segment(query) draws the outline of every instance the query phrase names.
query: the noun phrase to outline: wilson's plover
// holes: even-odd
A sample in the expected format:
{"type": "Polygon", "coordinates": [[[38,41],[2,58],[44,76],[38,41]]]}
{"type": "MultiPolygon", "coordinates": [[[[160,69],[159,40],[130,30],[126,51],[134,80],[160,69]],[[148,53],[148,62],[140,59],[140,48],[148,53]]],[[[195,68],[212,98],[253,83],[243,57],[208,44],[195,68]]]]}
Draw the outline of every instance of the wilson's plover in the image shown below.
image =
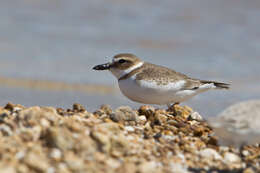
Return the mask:
{"type": "Polygon", "coordinates": [[[152,104],[165,105],[176,104],[185,101],[198,94],[206,91],[212,89],[229,89],[229,84],[212,81],[202,80],[191,78],[185,75],[168,68],[143,61],[136,56],[132,54],[126,53],[121,53],[123,54],[118,54],[113,57],[112,62],[95,66],[93,69],[98,70],[109,70],[118,80],[119,87],[122,93],[131,100],[137,102],[147,104],[152,104]]]}

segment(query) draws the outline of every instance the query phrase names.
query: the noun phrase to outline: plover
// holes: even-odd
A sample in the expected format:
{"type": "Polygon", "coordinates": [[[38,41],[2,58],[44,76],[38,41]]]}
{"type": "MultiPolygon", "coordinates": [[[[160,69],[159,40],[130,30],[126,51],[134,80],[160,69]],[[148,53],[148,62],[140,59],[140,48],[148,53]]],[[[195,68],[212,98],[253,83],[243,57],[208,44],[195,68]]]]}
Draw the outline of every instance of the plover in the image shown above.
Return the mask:
{"type": "Polygon", "coordinates": [[[112,62],[95,66],[93,69],[98,70],[109,70],[118,80],[119,87],[122,93],[128,98],[133,101],[146,104],[168,105],[175,104],[185,101],[198,94],[207,91],[211,89],[229,89],[229,84],[218,82],[212,81],[202,80],[191,78],[181,73],[175,71],[166,67],[161,66],[142,61],[141,59],[136,56],[132,54],[126,53],[121,53],[123,54],[118,54],[113,57],[112,62]]]}

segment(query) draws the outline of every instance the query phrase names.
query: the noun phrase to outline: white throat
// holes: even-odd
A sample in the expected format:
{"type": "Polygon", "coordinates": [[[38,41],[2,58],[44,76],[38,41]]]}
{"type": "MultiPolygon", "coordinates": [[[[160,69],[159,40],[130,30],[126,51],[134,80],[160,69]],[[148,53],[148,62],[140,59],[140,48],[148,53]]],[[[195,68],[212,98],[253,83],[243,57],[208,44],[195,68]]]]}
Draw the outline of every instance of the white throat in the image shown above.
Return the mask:
{"type": "Polygon", "coordinates": [[[113,75],[118,79],[127,74],[138,68],[142,66],[144,62],[140,62],[136,64],[131,67],[127,68],[129,69],[122,70],[114,68],[111,68],[110,70],[113,75]]]}

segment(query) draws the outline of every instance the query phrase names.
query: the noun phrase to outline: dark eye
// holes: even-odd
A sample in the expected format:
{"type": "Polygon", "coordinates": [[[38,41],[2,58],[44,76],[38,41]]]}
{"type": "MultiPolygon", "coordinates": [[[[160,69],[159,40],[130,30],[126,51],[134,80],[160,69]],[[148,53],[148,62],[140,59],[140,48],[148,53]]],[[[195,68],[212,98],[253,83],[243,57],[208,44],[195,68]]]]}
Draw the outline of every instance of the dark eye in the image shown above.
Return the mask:
{"type": "Polygon", "coordinates": [[[118,62],[121,64],[126,62],[126,60],[122,59],[121,58],[118,62]]]}

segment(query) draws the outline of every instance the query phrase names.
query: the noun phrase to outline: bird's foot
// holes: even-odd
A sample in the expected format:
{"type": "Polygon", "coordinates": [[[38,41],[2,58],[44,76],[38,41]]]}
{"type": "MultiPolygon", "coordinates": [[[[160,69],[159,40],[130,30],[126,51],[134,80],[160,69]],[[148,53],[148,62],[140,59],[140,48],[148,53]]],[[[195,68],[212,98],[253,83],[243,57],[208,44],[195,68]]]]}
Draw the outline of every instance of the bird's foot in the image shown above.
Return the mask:
{"type": "Polygon", "coordinates": [[[177,112],[175,106],[180,104],[181,103],[177,102],[173,104],[167,104],[168,108],[167,110],[168,112],[172,112],[173,115],[177,115],[177,112]]]}

